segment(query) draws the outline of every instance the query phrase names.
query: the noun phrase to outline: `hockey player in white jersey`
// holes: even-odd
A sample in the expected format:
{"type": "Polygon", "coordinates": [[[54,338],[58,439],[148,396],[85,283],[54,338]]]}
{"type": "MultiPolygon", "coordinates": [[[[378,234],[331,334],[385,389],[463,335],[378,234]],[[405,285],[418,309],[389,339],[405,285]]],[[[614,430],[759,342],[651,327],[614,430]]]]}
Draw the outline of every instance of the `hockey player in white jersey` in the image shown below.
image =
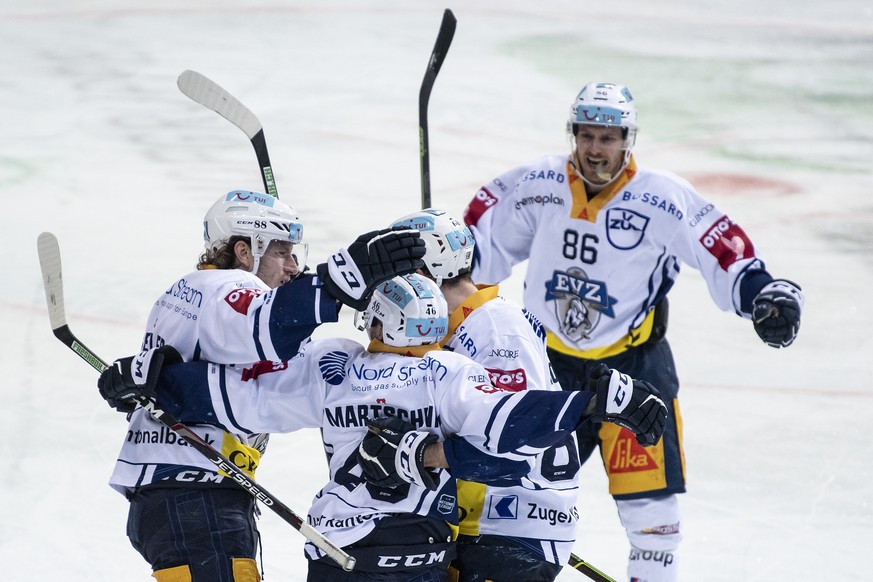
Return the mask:
{"type": "MultiPolygon", "coordinates": [[[[576,501],[580,466],[575,435],[570,433],[564,441],[529,460],[529,467],[515,468],[521,475],[486,484],[474,482],[475,473],[458,480],[458,502],[460,513],[458,556],[453,563],[461,582],[516,580],[531,582],[551,582],[567,562],[573,546],[578,520],[576,501]]],[[[560,390],[546,354],[544,327],[534,315],[520,306],[501,297],[497,286],[474,285],[470,273],[474,249],[473,235],[463,223],[441,210],[427,209],[400,218],[391,225],[419,229],[426,248],[423,273],[438,283],[447,300],[450,315],[448,333],[441,343],[444,348],[467,356],[486,368],[492,383],[504,390],[514,392],[528,390],[560,390]]],[[[448,459],[452,458],[451,473],[456,477],[464,477],[458,457],[468,451],[461,439],[451,439],[445,446],[448,459]]]]}
{"type": "Polygon", "coordinates": [[[663,582],[677,580],[676,550],[682,537],[676,494],[685,492],[685,470],[677,396],[679,384],[672,355],[666,339],[667,295],[683,263],[701,272],[715,305],[750,320],[763,342],[774,347],[789,347],[798,332],[803,299],[800,288],[790,281],[773,278],[744,230],[685,181],[672,173],[639,167],[632,153],[638,127],[635,104],[627,87],[608,83],[589,83],[576,96],[567,125],[572,145],[571,155],[548,155],[511,170],[481,187],[463,215],[477,242],[472,276],[478,283],[496,283],[508,277],[513,266],[528,258],[523,304],[545,324],[550,358],[564,390],[585,389],[588,372],[601,362],[658,386],[671,411],[662,443],[650,449],[639,448],[632,436],[614,425],[587,426],[578,432],[582,463],[598,445],[630,544],[628,575],[632,581],[663,582]]]}
{"type": "MultiPolygon", "coordinates": [[[[338,321],[339,300],[362,309],[375,285],[397,274],[415,271],[424,250],[417,231],[382,231],[368,233],[318,267],[320,277],[299,272],[306,256],[302,225],[293,209],[278,199],[254,192],[235,190],[220,198],[208,211],[204,220],[205,251],[196,270],[175,281],[154,303],[139,355],[104,372],[99,383],[101,394],[128,378],[145,379],[149,351],[171,343],[175,355],[187,361],[207,360],[230,364],[245,364],[266,359],[281,360],[292,358],[321,323],[338,321]]],[[[151,565],[159,582],[192,581],[197,582],[248,582],[260,579],[254,559],[257,543],[253,498],[230,479],[218,474],[212,463],[142,409],[116,399],[108,399],[112,406],[129,413],[129,426],[109,484],[130,500],[127,533],[132,544],[151,565]]],[[[227,458],[237,458],[253,477],[267,436],[225,431],[213,426],[199,425],[192,429],[227,458]]]]}
{"type": "MultiPolygon", "coordinates": [[[[445,471],[429,471],[424,467],[423,451],[433,442],[455,434],[483,452],[522,461],[562,440],[588,416],[625,423],[653,443],[659,438],[667,410],[651,386],[606,369],[592,380],[598,388],[595,392],[532,391],[513,393],[490,384],[488,371],[465,356],[441,350],[438,342],[445,336],[448,322],[446,301],[434,282],[417,274],[396,278],[378,287],[365,314],[366,328],[372,340],[367,348],[347,339],[312,340],[289,362],[237,367],[199,362],[165,366],[157,386],[139,386],[141,393],[156,399],[160,407],[186,422],[212,422],[232,433],[287,432],[306,427],[321,428],[331,479],[315,497],[308,518],[310,524],[356,559],[354,572],[343,571],[311,544],[306,544],[310,582],[379,580],[383,582],[446,581],[447,565],[454,555],[453,541],[458,512],[454,479],[445,471]],[[359,444],[374,421],[407,421],[417,428],[396,444],[408,481],[397,487],[382,487],[366,482],[357,461],[359,444]]],[[[480,468],[485,475],[493,472],[487,467],[480,468]]]]}

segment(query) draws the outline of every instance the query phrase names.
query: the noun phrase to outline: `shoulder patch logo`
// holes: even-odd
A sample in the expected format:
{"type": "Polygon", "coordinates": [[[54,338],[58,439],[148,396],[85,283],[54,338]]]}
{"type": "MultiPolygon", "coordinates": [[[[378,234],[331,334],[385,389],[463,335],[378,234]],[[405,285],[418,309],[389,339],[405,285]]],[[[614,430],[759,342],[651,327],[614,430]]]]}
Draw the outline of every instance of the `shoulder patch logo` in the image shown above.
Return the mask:
{"type": "Polygon", "coordinates": [[[254,299],[264,293],[265,291],[257,289],[236,289],[226,295],[225,300],[234,310],[243,315],[247,314],[251,303],[254,299]]]}
{"type": "Polygon", "coordinates": [[[319,361],[319,366],[323,379],[329,384],[335,386],[341,384],[346,376],[345,365],[350,357],[347,353],[338,351],[332,351],[323,356],[319,361]]]}

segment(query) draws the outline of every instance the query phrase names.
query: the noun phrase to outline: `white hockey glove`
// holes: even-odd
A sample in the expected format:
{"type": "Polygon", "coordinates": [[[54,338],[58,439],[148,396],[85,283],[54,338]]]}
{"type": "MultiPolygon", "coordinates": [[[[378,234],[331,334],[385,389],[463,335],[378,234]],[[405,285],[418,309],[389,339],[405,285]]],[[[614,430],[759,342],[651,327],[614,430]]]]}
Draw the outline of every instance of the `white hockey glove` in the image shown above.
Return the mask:
{"type": "Polygon", "coordinates": [[[792,344],[799,330],[801,313],[804,302],[804,298],[799,286],[790,281],[781,279],[775,279],[761,289],[753,301],[752,318],[755,330],[761,339],[768,345],[775,348],[786,347],[792,344]]]}
{"type": "Polygon", "coordinates": [[[650,383],[634,379],[601,363],[592,373],[589,382],[589,387],[596,392],[595,410],[590,419],[595,422],[611,422],[632,430],[641,446],[651,446],[657,444],[666,427],[667,409],[658,392],[650,383]]]}
{"type": "Polygon", "coordinates": [[[132,356],[118,359],[106,370],[102,373],[97,383],[99,393],[112,408],[124,413],[132,412],[136,406],[136,399],[143,397],[155,398],[155,386],[162,366],[181,362],[182,358],[175,348],[171,346],[163,346],[151,349],[142,356],[132,356]]]}
{"type": "Polygon", "coordinates": [[[368,305],[372,292],[377,285],[396,276],[409,274],[425,267],[422,258],[425,252],[425,244],[417,230],[400,227],[396,227],[367,233],[360,236],[346,249],[342,249],[316,268],[318,276],[323,280],[324,287],[331,296],[358,311],[364,311],[368,305]]]}
{"type": "Polygon", "coordinates": [[[424,467],[424,453],[427,446],[438,441],[437,435],[422,431],[417,431],[411,423],[395,417],[374,419],[367,422],[369,431],[358,447],[358,462],[367,481],[377,486],[392,488],[407,484],[415,484],[430,490],[437,490],[439,479],[437,473],[429,471],[424,467]]]}

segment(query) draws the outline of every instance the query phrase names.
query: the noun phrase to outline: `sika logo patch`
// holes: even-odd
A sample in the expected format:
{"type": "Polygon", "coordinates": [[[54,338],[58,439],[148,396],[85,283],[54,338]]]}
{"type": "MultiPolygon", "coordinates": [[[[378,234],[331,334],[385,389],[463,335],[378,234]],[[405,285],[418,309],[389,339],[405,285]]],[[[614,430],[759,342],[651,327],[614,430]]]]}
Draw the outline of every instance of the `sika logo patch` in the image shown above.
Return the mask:
{"type": "Polygon", "coordinates": [[[231,292],[225,297],[225,301],[236,311],[241,314],[246,315],[253,300],[265,292],[264,290],[252,289],[238,289],[231,292]]]}
{"type": "Polygon", "coordinates": [[[657,464],[644,448],[637,441],[632,432],[622,427],[609,461],[609,473],[628,473],[658,469],[657,464]]]}

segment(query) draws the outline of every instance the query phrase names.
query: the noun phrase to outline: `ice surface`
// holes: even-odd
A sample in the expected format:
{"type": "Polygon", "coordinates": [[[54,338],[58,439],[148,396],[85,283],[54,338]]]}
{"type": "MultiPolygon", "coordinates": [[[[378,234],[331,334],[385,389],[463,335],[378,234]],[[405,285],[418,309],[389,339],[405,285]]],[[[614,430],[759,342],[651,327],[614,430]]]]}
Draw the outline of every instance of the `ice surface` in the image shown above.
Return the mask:
{"type": "MultiPolygon", "coordinates": [[[[868,581],[873,525],[873,465],[868,442],[873,403],[870,291],[873,287],[873,9],[860,0],[807,0],[590,3],[468,0],[453,7],[458,31],[429,103],[433,203],[458,214],[479,185],[516,163],[568,148],[563,128],[570,101],[589,79],[629,84],[638,102],[641,130],[636,153],[640,164],[670,169],[689,179],[749,232],[774,274],[800,282],[807,299],[800,339],[788,350],[774,350],[759,342],[748,321],[716,310],[699,275],[686,271],[671,296],[671,339],[682,383],[689,493],[683,496],[682,580],[868,581]]],[[[149,580],[149,568],[125,539],[126,501],[106,485],[126,424],[96,394],[94,372],[50,334],[36,253],[37,234],[52,230],[60,239],[69,322],[79,337],[106,360],[136,352],[151,303],[173,279],[192,267],[201,248],[201,216],[218,195],[233,188],[262,188],[253,152],[240,130],[181,95],[174,82],[181,71],[192,68],[216,80],[256,112],[264,125],[280,196],[300,211],[315,261],[362,232],[416,209],[419,200],[417,94],[445,4],[383,0],[308,1],[162,0],[135,3],[118,0],[4,0],[0,8],[0,194],[7,237],[0,304],[0,362],[3,369],[0,552],[5,580],[149,580]]],[[[258,480],[302,514],[327,474],[318,433],[274,436],[258,480]]],[[[628,549],[599,465],[593,460],[584,467],[577,554],[621,580],[628,549]]],[[[302,537],[268,510],[261,519],[267,580],[305,580],[302,537]]],[[[338,325],[323,327],[317,335],[358,337],[347,316],[338,325]]],[[[506,296],[521,300],[518,274],[503,287],[506,296]]],[[[579,573],[564,571],[559,580],[583,580],[579,573]]]]}

